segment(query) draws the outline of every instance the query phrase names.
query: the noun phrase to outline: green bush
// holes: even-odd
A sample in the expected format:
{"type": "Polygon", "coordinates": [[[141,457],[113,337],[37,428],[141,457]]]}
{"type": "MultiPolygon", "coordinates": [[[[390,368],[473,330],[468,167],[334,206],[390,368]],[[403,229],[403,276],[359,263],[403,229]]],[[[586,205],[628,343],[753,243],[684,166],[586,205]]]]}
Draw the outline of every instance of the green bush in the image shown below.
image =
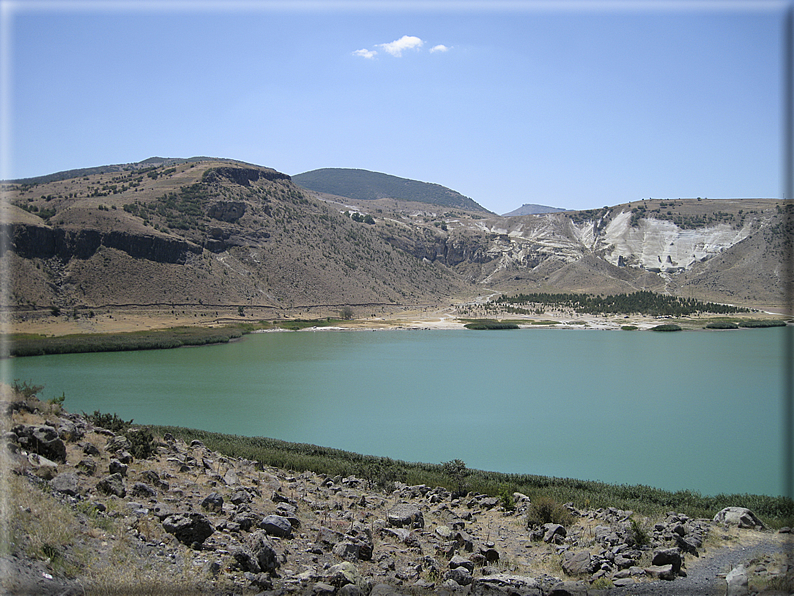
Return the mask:
{"type": "Polygon", "coordinates": [[[717,329],[721,330],[728,329],[738,329],[738,325],[736,323],[723,321],[713,321],[715,322],[710,322],[705,325],[705,329],[717,329]]]}
{"type": "Polygon", "coordinates": [[[132,424],[133,420],[125,421],[115,413],[112,414],[102,413],[96,409],[92,414],[87,414],[83,413],[84,416],[92,425],[104,428],[118,434],[123,434],[129,427],[132,424]]]}
{"type": "Polygon", "coordinates": [[[786,322],[781,320],[748,320],[740,323],[740,327],[753,328],[764,328],[773,327],[786,326],[786,322]]]}
{"type": "Polygon", "coordinates": [[[573,518],[571,513],[563,506],[551,498],[542,496],[532,500],[527,515],[527,523],[528,527],[541,526],[546,523],[553,523],[560,524],[564,526],[572,524],[573,518]]]}
{"type": "Polygon", "coordinates": [[[153,455],[155,451],[153,434],[146,428],[128,429],[125,436],[130,440],[132,446],[130,451],[133,456],[138,459],[147,459],[153,455]]]}
{"type": "Polygon", "coordinates": [[[650,331],[665,332],[671,332],[680,331],[683,329],[679,325],[673,324],[663,324],[651,328],[650,331]]]}

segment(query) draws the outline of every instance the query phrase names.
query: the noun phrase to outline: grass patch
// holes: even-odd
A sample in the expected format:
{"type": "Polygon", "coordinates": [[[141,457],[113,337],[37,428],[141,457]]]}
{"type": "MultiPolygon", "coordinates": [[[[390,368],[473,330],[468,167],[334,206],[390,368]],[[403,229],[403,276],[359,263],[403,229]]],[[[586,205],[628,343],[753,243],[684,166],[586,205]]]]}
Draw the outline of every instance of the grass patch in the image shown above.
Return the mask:
{"type": "Polygon", "coordinates": [[[53,354],[160,349],[170,349],[185,346],[196,346],[226,343],[260,327],[252,324],[239,324],[220,327],[177,327],[165,329],[107,334],[76,334],[48,337],[43,335],[25,334],[11,334],[4,337],[10,344],[9,353],[1,356],[29,356],[53,354]]]}
{"type": "Polygon", "coordinates": [[[675,324],[661,324],[663,325],[658,325],[651,328],[650,327],[650,331],[663,332],[669,332],[682,331],[682,329],[679,325],[675,324]]]}
{"type": "Polygon", "coordinates": [[[621,330],[628,331],[634,331],[638,330],[638,327],[634,325],[623,325],[625,326],[621,326],[621,330]]]}
{"type": "Polygon", "coordinates": [[[739,326],[747,328],[757,328],[780,327],[785,327],[787,322],[780,320],[747,320],[739,323],[739,326]]]}
{"type": "Polygon", "coordinates": [[[492,319],[458,319],[465,324],[464,325],[465,329],[478,330],[490,330],[513,329],[518,329],[519,327],[515,321],[505,320],[500,321],[492,319]]]}
{"type": "MultiPolygon", "coordinates": [[[[667,491],[642,485],[615,485],[599,482],[525,474],[513,474],[467,469],[465,480],[468,490],[498,496],[509,486],[513,490],[527,494],[534,501],[543,496],[560,503],[573,502],[576,507],[582,509],[613,507],[630,510],[649,516],[660,515],[673,510],[694,518],[712,517],[725,506],[749,507],[769,526],[775,528],[794,525],[794,501],[788,498],[745,494],[704,496],[692,491],[667,491]]],[[[448,465],[401,461],[388,458],[361,454],[304,443],[294,443],[263,437],[248,437],[175,427],[150,427],[155,436],[168,432],[187,442],[198,438],[210,449],[232,457],[239,457],[295,472],[310,471],[329,475],[354,476],[370,481],[371,486],[388,487],[390,482],[398,481],[413,485],[442,486],[453,492],[460,488],[460,475],[453,473],[448,465]]]]}
{"type": "Polygon", "coordinates": [[[713,321],[705,324],[705,329],[730,330],[739,328],[737,324],[732,322],[726,321],[713,321]]]}
{"type": "Polygon", "coordinates": [[[327,318],[325,319],[296,319],[284,321],[279,321],[274,324],[281,329],[297,331],[304,329],[314,327],[322,327],[337,326],[344,321],[340,319],[327,318]]]}

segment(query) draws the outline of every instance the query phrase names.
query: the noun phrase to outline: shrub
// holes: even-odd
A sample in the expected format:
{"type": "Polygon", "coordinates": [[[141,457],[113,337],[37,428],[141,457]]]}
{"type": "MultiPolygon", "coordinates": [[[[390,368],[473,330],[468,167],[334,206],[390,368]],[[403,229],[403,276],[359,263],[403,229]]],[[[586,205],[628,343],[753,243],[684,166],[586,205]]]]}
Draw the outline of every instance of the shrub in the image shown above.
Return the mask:
{"type": "Polygon", "coordinates": [[[498,493],[498,497],[500,501],[501,506],[507,511],[512,511],[516,508],[514,499],[513,494],[515,491],[508,484],[504,484],[500,486],[498,493]]]}
{"type": "Polygon", "coordinates": [[[664,332],[668,332],[681,331],[682,329],[681,327],[675,324],[663,324],[651,328],[650,331],[664,332]]]}
{"type": "Polygon", "coordinates": [[[710,322],[706,324],[705,329],[738,329],[738,325],[732,322],[718,321],[713,321],[715,322],[710,322]]]}
{"type": "Polygon", "coordinates": [[[621,327],[622,330],[627,331],[633,331],[638,330],[638,327],[633,325],[625,325],[621,327]]]}
{"type": "Polygon", "coordinates": [[[540,526],[546,523],[556,523],[564,526],[572,523],[573,519],[571,513],[556,501],[550,498],[542,496],[536,499],[533,499],[527,514],[527,527],[540,526]]]}
{"type": "Polygon", "coordinates": [[[146,427],[127,430],[126,436],[130,441],[132,446],[130,451],[135,458],[140,459],[146,459],[152,456],[155,452],[154,443],[154,439],[150,431],[146,427]]]}
{"type": "Polygon", "coordinates": [[[127,430],[134,420],[125,421],[116,414],[104,414],[97,410],[95,410],[91,415],[83,413],[84,417],[95,426],[101,427],[116,433],[123,433],[127,430]]]}

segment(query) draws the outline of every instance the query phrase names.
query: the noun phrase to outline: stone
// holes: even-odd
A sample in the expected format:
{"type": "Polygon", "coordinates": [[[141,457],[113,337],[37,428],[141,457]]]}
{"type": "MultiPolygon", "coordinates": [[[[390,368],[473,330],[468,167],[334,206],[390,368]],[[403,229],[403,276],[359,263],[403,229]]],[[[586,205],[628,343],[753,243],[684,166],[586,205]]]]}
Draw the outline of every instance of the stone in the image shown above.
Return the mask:
{"type": "Polygon", "coordinates": [[[109,475],[99,481],[96,486],[99,491],[107,495],[114,495],[120,498],[126,497],[126,490],[123,478],[120,473],[114,473],[109,475]]]}
{"type": "Polygon", "coordinates": [[[372,556],[372,546],[355,540],[345,540],[334,545],[332,552],[337,556],[341,558],[353,561],[360,560],[370,560],[372,556]]]}
{"type": "Polygon", "coordinates": [[[49,483],[51,488],[55,491],[71,496],[77,496],[79,493],[79,483],[77,475],[75,473],[65,472],[54,477],[49,483]]]}
{"type": "Polygon", "coordinates": [[[112,437],[105,446],[105,450],[110,453],[115,453],[121,451],[128,451],[132,449],[132,445],[129,439],[122,435],[117,435],[119,436],[112,437]]]}
{"type": "Polygon", "coordinates": [[[128,469],[128,465],[119,461],[118,459],[111,459],[109,466],[109,474],[115,474],[117,473],[124,477],[126,477],[128,469]]]}
{"type": "Polygon", "coordinates": [[[141,482],[135,482],[132,487],[130,491],[132,496],[147,498],[155,498],[157,494],[156,490],[145,483],[141,482]]]}
{"type": "Polygon", "coordinates": [[[652,560],[652,565],[657,566],[672,565],[673,570],[676,574],[681,570],[682,560],[681,551],[677,548],[668,548],[655,551],[652,560]]]}
{"type": "Polygon", "coordinates": [[[345,561],[329,568],[324,580],[338,588],[348,584],[359,584],[361,577],[360,573],[352,562],[345,561]]]}
{"type": "Polygon", "coordinates": [[[253,554],[261,570],[268,573],[275,571],[280,565],[278,556],[272,545],[271,541],[265,532],[260,529],[251,533],[248,537],[246,542],[248,547],[253,554]]]}
{"type": "Polygon", "coordinates": [[[252,500],[251,495],[245,489],[240,489],[235,491],[230,498],[230,500],[233,504],[238,505],[242,503],[250,503],[252,500]]]}
{"type": "Polygon", "coordinates": [[[714,518],[715,522],[738,526],[739,528],[752,529],[765,529],[764,525],[752,511],[746,508],[740,507],[726,507],[716,514],[714,518]]]}
{"type": "Polygon", "coordinates": [[[312,587],[310,594],[313,596],[333,596],[336,590],[336,589],[333,585],[323,582],[316,582],[312,587]]]}
{"type": "Polygon", "coordinates": [[[457,567],[447,571],[443,576],[445,580],[452,580],[459,585],[466,586],[472,583],[473,579],[470,571],[463,567],[457,567]]]}
{"type": "Polygon", "coordinates": [[[398,590],[395,586],[389,584],[381,583],[373,586],[370,592],[369,596],[401,596],[404,594],[398,590]]]}
{"type": "Polygon", "coordinates": [[[83,453],[90,456],[99,456],[100,452],[98,448],[94,445],[88,441],[83,447],[83,453]]]}
{"type": "Polygon", "coordinates": [[[93,460],[87,459],[82,459],[76,466],[78,471],[92,477],[96,470],[96,464],[93,460]]]}
{"type": "Polygon", "coordinates": [[[422,512],[415,505],[405,504],[398,504],[389,511],[387,515],[387,521],[389,525],[396,527],[401,527],[424,528],[424,520],[422,512]]]}
{"type": "Polygon", "coordinates": [[[566,574],[571,576],[580,575],[592,572],[592,561],[590,553],[586,551],[575,552],[567,551],[563,554],[562,569],[566,574]]]}
{"type": "Polygon", "coordinates": [[[727,586],[726,596],[745,596],[749,594],[749,589],[748,574],[744,565],[738,565],[729,572],[725,578],[727,586]]]}
{"type": "Polygon", "coordinates": [[[284,517],[276,515],[267,515],[259,522],[258,527],[270,535],[285,538],[290,538],[292,535],[292,526],[289,521],[284,517]]]}
{"type": "Polygon", "coordinates": [[[588,587],[586,583],[582,581],[564,581],[553,585],[547,594],[547,596],[587,596],[588,592],[588,587]]]}
{"type": "Polygon", "coordinates": [[[28,455],[28,461],[34,468],[35,475],[45,480],[51,480],[58,474],[58,465],[53,461],[43,456],[32,453],[28,455]]]}
{"type": "Polygon", "coordinates": [[[224,501],[222,495],[216,492],[211,492],[201,503],[201,507],[206,510],[211,512],[218,513],[222,511],[224,501]]]}
{"type": "Polygon", "coordinates": [[[244,572],[259,573],[261,570],[256,557],[250,549],[240,547],[236,547],[230,551],[230,555],[234,560],[237,567],[244,572]]]}
{"type": "Polygon", "coordinates": [[[450,559],[449,564],[449,569],[454,569],[460,567],[467,569],[470,573],[474,573],[474,563],[471,561],[461,556],[456,554],[450,559]]]}
{"type": "Polygon", "coordinates": [[[80,440],[84,435],[83,431],[74,423],[67,420],[63,420],[58,429],[58,435],[60,439],[66,442],[74,442],[80,440]]]}
{"type": "Polygon", "coordinates": [[[244,575],[245,579],[249,581],[250,585],[257,588],[261,590],[271,590],[273,586],[272,587],[272,582],[267,574],[263,573],[256,573],[246,572],[242,575],[244,575]]]}
{"type": "Polygon", "coordinates": [[[164,530],[173,535],[182,543],[188,546],[192,546],[196,543],[201,544],[214,532],[213,526],[203,514],[190,512],[192,513],[180,513],[172,515],[164,519],[162,523],[164,530]]]}
{"type": "Polygon", "coordinates": [[[45,424],[28,426],[22,425],[14,427],[13,431],[19,438],[20,445],[27,451],[44,457],[55,462],[66,463],[66,446],[63,440],[60,439],[58,433],[54,427],[45,424]]]}
{"type": "Polygon", "coordinates": [[[544,531],[543,541],[547,543],[562,543],[563,539],[566,537],[567,533],[563,525],[551,523],[547,523],[543,525],[544,531]]]}
{"type": "Polygon", "coordinates": [[[665,565],[655,565],[645,568],[645,573],[652,578],[670,581],[675,579],[676,575],[671,564],[665,565]]]}
{"type": "Polygon", "coordinates": [[[541,585],[536,579],[530,577],[504,574],[496,574],[494,575],[479,577],[474,579],[471,585],[470,594],[474,596],[543,596],[541,585]]]}

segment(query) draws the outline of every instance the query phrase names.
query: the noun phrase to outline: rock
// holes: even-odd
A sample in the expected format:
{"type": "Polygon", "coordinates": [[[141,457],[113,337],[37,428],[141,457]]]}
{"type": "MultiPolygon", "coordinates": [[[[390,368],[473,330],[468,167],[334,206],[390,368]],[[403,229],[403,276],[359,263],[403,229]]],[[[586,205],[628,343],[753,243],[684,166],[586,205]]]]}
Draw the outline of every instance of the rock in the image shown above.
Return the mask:
{"type": "Polygon", "coordinates": [[[52,489],[57,492],[72,496],[77,496],[79,493],[79,482],[76,473],[66,472],[58,475],[51,480],[49,484],[52,489]]]}
{"type": "Polygon", "coordinates": [[[237,567],[244,572],[259,573],[261,570],[256,557],[250,549],[238,547],[230,550],[230,555],[234,560],[237,567]]]}
{"type": "Polygon", "coordinates": [[[449,569],[454,569],[460,567],[467,569],[470,573],[474,573],[474,563],[467,559],[456,554],[450,559],[449,564],[449,569]]]}
{"type": "Polygon", "coordinates": [[[252,500],[251,495],[245,489],[240,489],[235,491],[230,498],[230,500],[233,504],[238,505],[242,503],[250,503],[252,500]]]}
{"type": "Polygon", "coordinates": [[[563,556],[562,567],[563,571],[568,575],[580,575],[592,572],[592,562],[590,553],[586,551],[574,552],[570,551],[566,551],[563,556]]]}
{"type": "Polygon", "coordinates": [[[20,425],[15,427],[11,430],[19,439],[20,446],[30,453],[37,454],[55,462],[66,463],[66,446],[63,440],[60,439],[58,433],[54,427],[45,424],[43,425],[30,425],[32,426],[20,425]]]}
{"type": "Polygon", "coordinates": [[[128,438],[122,435],[117,435],[119,436],[112,437],[105,446],[105,450],[110,453],[115,453],[121,451],[128,451],[132,449],[132,445],[128,438]]]}
{"type": "Polygon", "coordinates": [[[563,525],[551,523],[547,523],[543,525],[544,531],[543,541],[547,543],[554,543],[561,544],[567,533],[563,525]]]}
{"type": "Polygon", "coordinates": [[[60,439],[66,442],[74,442],[80,440],[84,435],[83,430],[74,423],[64,419],[58,429],[58,435],[60,439]]]}
{"type": "Polygon", "coordinates": [[[715,515],[714,520],[715,522],[738,526],[740,528],[765,530],[764,525],[752,511],[746,508],[738,507],[726,507],[715,515]]]}
{"type": "Polygon", "coordinates": [[[114,495],[120,498],[124,498],[126,495],[126,490],[122,476],[118,473],[114,473],[100,480],[96,485],[98,490],[103,493],[109,495],[114,495]]]}
{"type": "Polygon", "coordinates": [[[474,579],[471,585],[470,595],[475,596],[542,596],[541,584],[533,578],[522,576],[503,574],[495,574],[474,579]]]}
{"type": "Polygon", "coordinates": [[[83,453],[87,455],[96,457],[100,455],[100,451],[96,446],[91,443],[86,443],[83,447],[83,453]]]}
{"type": "Polygon", "coordinates": [[[244,575],[245,579],[249,581],[250,585],[257,588],[261,590],[271,590],[273,586],[271,581],[267,574],[263,573],[257,573],[245,572],[244,575]]]}
{"type": "Polygon", "coordinates": [[[652,560],[652,565],[657,566],[672,565],[673,570],[676,574],[681,570],[682,560],[681,551],[677,548],[669,548],[667,549],[658,550],[654,552],[652,560]]]}
{"type": "Polygon", "coordinates": [[[162,521],[163,520],[168,517],[175,514],[175,511],[169,506],[163,503],[157,503],[151,508],[151,512],[162,521]]]}
{"type": "Polygon", "coordinates": [[[325,578],[328,582],[338,588],[348,584],[359,584],[361,577],[359,571],[351,562],[345,561],[329,568],[325,578]]]}
{"type": "Polygon", "coordinates": [[[126,477],[128,469],[128,464],[123,463],[116,459],[111,459],[109,466],[109,474],[119,474],[124,477],[126,477]]]}
{"type": "Polygon", "coordinates": [[[739,565],[731,570],[727,575],[726,578],[727,587],[726,596],[746,596],[749,592],[748,574],[744,565],[739,565]]]}
{"type": "Polygon", "coordinates": [[[78,471],[92,477],[96,470],[96,463],[89,459],[82,459],[76,466],[78,471]]]}
{"type": "Polygon", "coordinates": [[[176,514],[172,515],[164,519],[162,524],[165,531],[175,536],[179,541],[188,546],[192,546],[196,543],[201,544],[214,532],[213,526],[203,514],[190,512],[192,513],[176,514]]]}
{"type": "Polygon", "coordinates": [[[645,573],[652,578],[671,581],[675,579],[676,575],[671,564],[665,565],[653,565],[644,569],[645,573]]]}
{"type": "Polygon", "coordinates": [[[381,583],[379,584],[375,584],[372,588],[369,596],[402,596],[403,593],[399,591],[395,586],[389,584],[381,583]]]}
{"type": "Polygon", "coordinates": [[[337,556],[341,558],[353,561],[360,560],[370,560],[372,557],[372,546],[356,540],[345,540],[334,545],[332,552],[337,556]]]}
{"type": "Polygon", "coordinates": [[[201,507],[206,510],[212,512],[217,513],[221,513],[224,501],[222,496],[216,492],[211,492],[201,503],[201,507]]]}
{"type": "Polygon", "coordinates": [[[546,595],[549,596],[587,596],[588,592],[588,587],[586,583],[582,581],[564,581],[553,585],[546,595]]]}
{"type": "Polygon", "coordinates": [[[56,476],[59,468],[55,462],[43,456],[31,453],[27,456],[28,461],[34,468],[35,475],[45,480],[50,480],[56,476]]]}
{"type": "Polygon", "coordinates": [[[258,530],[251,533],[248,537],[246,542],[248,547],[253,554],[261,570],[269,573],[274,571],[278,568],[280,564],[277,553],[273,548],[269,538],[264,531],[258,530]]]}
{"type": "Polygon", "coordinates": [[[353,584],[346,584],[340,588],[337,592],[337,596],[363,596],[361,589],[357,586],[353,584]]]}
{"type": "Polygon", "coordinates": [[[456,583],[462,586],[466,586],[472,583],[473,579],[470,571],[464,567],[457,567],[447,571],[443,577],[446,580],[452,580],[456,583]]]}
{"type": "Polygon", "coordinates": [[[335,593],[336,589],[333,585],[323,582],[316,582],[312,587],[310,594],[313,596],[331,596],[335,593]]]}
{"type": "Polygon", "coordinates": [[[238,475],[234,469],[229,469],[225,474],[223,478],[224,483],[229,486],[235,485],[239,483],[238,475]]]}
{"type": "Polygon", "coordinates": [[[259,522],[258,527],[263,530],[268,534],[274,536],[286,538],[291,538],[292,534],[292,526],[286,518],[276,515],[267,515],[259,522]]]}
{"type": "Polygon", "coordinates": [[[424,528],[424,519],[421,511],[415,505],[405,504],[398,504],[389,511],[387,515],[387,521],[389,525],[396,527],[401,527],[424,528]]]}
{"type": "Polygon", "coordinates": [[[130,491],[132,496],[147,498],[155,498],[157,494],[156,490],[146,484],[142,482],[135,482],[132,487],[130,491]]]}

